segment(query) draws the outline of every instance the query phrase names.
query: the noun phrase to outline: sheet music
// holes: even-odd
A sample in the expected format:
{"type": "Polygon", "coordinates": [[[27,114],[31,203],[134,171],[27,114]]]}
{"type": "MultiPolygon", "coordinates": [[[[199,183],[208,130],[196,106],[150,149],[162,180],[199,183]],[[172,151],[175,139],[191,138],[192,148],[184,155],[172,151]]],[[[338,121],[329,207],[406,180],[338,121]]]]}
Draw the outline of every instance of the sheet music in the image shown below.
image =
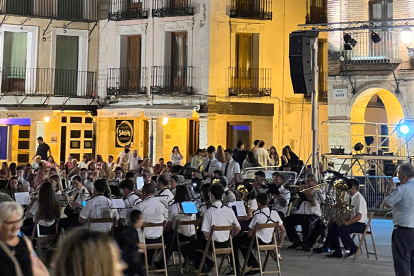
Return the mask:
{"type": "Polygon", "coordinates": [[[124,202],[123,199],[112,199],[113,204],[113,208],[120,209],[125,209],[126,207],[124,202]]]}
{"type": "Polygon", "coordinates": [[[237,216],[241,217],[242,216],[247,216],[247,215],[244,204],[242,201],[235,201],[233,202],[229,202],[228,205],[230,207],[235,206],[237,211],[237,216]]]}
{"type": "Polygon", "coordinates": [[[29,192],[19,192],[14,194],[17,203],[19,203],[21,205],[29,205],[30,203],[30,197],[29,192]]]}

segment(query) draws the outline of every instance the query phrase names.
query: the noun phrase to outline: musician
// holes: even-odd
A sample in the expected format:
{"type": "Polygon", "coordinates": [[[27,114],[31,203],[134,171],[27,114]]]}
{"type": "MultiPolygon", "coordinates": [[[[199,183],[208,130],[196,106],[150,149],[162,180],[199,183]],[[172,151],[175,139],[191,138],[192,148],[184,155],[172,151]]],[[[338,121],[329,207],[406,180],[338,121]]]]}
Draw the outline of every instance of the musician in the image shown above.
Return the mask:
{"type": "Polygon", "coordinates": [[[203,179],[202,174],[199,170],[193,170],[192,172],[192,176],[193,180],[195,178],[201,179],[202,180],[203,179]]]}
{"type": "Polygon", "coordinates": [[[115,176],[113,180],[114,181],[118,182],[119,183],[123,180],[124,172],[122,168],[121,167],[117,167],[115,170],[115,176]]]}
{"type": "Polygon", "coordinates": [[[134,183],[131,179],[127,179],[122,181],[119,185],[120,192],[123,196],[124,204],[127,209],[123,209],[119,210],[119,215],[120,219],[119,220],[120,224],[126,225],[130,225],[130,221],[126,221],[126,219],[130,217],[130,214],[132,210],[132,207],[136,205],[139,201],[140,203],[140,199],[134,192],[134,183]]]}
{"type": "MultiPolygon", "coordinates": [[[[110,193],[109,186],[106,179],[100,179],[95,182],[94,187],[94,197],[86,201],[86,204],[82,210],[79,216],[79,223],[84,224],[91,218],[95,219],[108,218],[114,218],[119,219],[118,213],[116,209],[112,209],[113,204],[111,199],[104,195],[110,193]]],[[[112,223],[92,223],[88,226],[90,230],[105,232],[109,232],[112,227],[112,223]]]]}
{"type": "Polygon", "coordinates": [[[178,185],[179,181],[177,176],[171,176],[170,179],[170,184],[169,188],[170,188],[172,194],[175,196],[176,192],[176,188],[178,185]]]}
{"type": "Polygon", "coordinates": [[[233,150],[231,149],[227,149],[224,151],[224,155],[226,162],[224,162],[221,168],[223,175],[224,176],[227,178],[229,184],[230,183],[231,183],[236,173],[240,173],[240,166],[233,158],[233,150]]]}
{"type": "MultiPolygon", "coordinates": [[[[254,215],[252,220],[249,225],[249,233],[237,236],[233,240],[233,246],[235,258],[236,266],[238,270],[240,267],[238,252],[239,248],[246,260],[248,248],[252,239],[256,239],[253,235],[254,229],[257,224],[279,223],[279,227],[281,231],[281,234],[278,245],[279,250],[283,246],[284,237],[286,232],[284,227],[283,222],[279,216],[277,211],[270,210],[268,206],[268,197],[266,193],[261,193],[257,195],[256,199],[258,207],[258,211],[254,215]]],[[[262,245],[271,243],[273,238],[273,229],[263,229],[256,232],[259,239],[259,243],[262,245]]],[[[252,253],[250,253],[248,263],[248,267],[256,268],[260,266],[256,259],[252,253]]],[[[237,275],[240,275],[240,271],[237,271],[237,275]]]]}
{"type": "Polygon", "coordinates": [[[204,160],[203,161],[203,165],[204,170],[202,174],[205,181],[210,182],[212,177],[214,177],[213,173],[214,173],[215,170],[220,170],[222,166],[222,163],[218,161],[215,157],[216,150],[214,146],[209,146],[207,150],[208,156],[209,157],[204,160]]]}
{"type": "Polygon", "coordinates": [[[22,183],[22,186],[25,191],[30,191],[30,183],[24,179],[24,173],[25,167],[23,166],[18,166],[16,169],[16,175],[18,179],[19,182],[22,183]]]}
{"type": "Polygon", "coordinates": [[[294,205],[299,206],[297,213],[284,218],[283,220],[289,240],[292,242],[292,245],[287,248],[294,249],[298,247],[302,246],[300,238],[296,231],[295,226],[300,225],[302,226],[303,242],[304,247],[307,243],[309,229],[313,222],[321,216],[320,204],[322,197],[322,190],[318,188],[314,188],[317,184],[318,180],[316,174],[308,174],[306,178],[307,187],[304,193],[308,201],[303,201],[299,198],[295,201],[294,205]]]}
{"type": "Polygon", "coordinates": [[[151,183],[151,179],[152,173],[148,170],[144,169],[142,172],[142,176],[143,178],[144,184],[149,184],[151,183]]]}
{"type": "Polygon", "coordinates": [[[11,196],[15,201],[15,195],[13,194],[20,192],[29,192],[29,190],[25,189],[27,188],[23,186],[21,182],[19,182],[17,177],[15,176],[14,176],[10,178],[6,186],[6,190],[7,190],[9,196],[11,196]]]}
{"type": "Polygon", "coordinates": [[[400,183],[395,189],[394,187],[394,183],[390,180],[387,190],[386,196],[384,201],[384,205],[389,208],[393,207],[393,215],[394,231],[392,237],[392,250],[394,262],[394,267],[396,276],[402,276],[409,275],[411,267],[411,275],[413,274],[414,260],[413,258],[414,250],[413,244],[414,236],[414,167],[410,164],[404,163],[400,165],[398,176],[400,183]]]}
{"type": "Polygon", "coordinates": [[[259,171],[255,172],[255,182],[253,182],[253,187],[256,194],[256,195],[260,193],[267,193],[267,185],[266,174],[262,171],[259,171]]]}
{"type": "Polygon", "coordinates": [[[83,184],[84,185],[87,190],[88,188],[89,193],[92,194],[94,193],[94,182],[89,178],[87,169],[85,168],[81,168],[79,172],[79,176],[81,177],[83,184]]]}
{"type": "MultiPolygon", "coordinates": [[[[241,229],[240,225],[232,209],[228,207],[223,206],[221,202],[224,191],[223,187],[220,185],[211,185],[210,190],[210,199],[212,203],[212,207],[205,212],[201,230],[204,234],[204,237],[200,237],[200,239],[196,241],[195,245],[190,244],[183,247],[183,255],[194,259],[195,268],[199,268],[203,253],[196,250],[199,249],[204,250],[207,242],[210,236],[210,231],[212,226],[226,226],[233,225],[235,228],[233,232],[225,231],[215,232],[213,238],[216,248],[220,248],[227,247],[229,242],[229,235],[232,234],[233,237],[239,233],[241,229]]],[[[214,266],[214,262],[206,257],[205,262],[207,268],[202,271],[208,273],[214,266]]]]}
{"type": "Polygon", "coordinates": [[[343,257],[339,241],[339,237],[344,245],[345,250],[350,252],[345,257],[353,256],[357,252],[357,247],[350,235],[353,233],[363,233],[366,227],[367,215],[367,205],[365,199],[359,192],[359,182],[355,179],[351,179],[347,182],[351,189],[347,191],[347,196],[344,200],[349,202],[349,207],[351,210],[350,215],[350,219],[346,221],[342,219],[343,224],[340,227],[335,221],[328,226],[328,235],[324,247],[313,250],[316,253],[320,253],[328,251],[329,249],[334,252],[326,257],[334,257],[341,258],[343,257]]]}
{"type": "Polygon", "coordinates": [[[157,178],[157,187],[158,191],[157,195],[160,196],[165,196],[167,197],[167,201],[168,203],[172,201],[174,197],[174,196],[168,187],[169,182],[166,176],[164,175],[162,175],[157,178]]]}
{"type": "Polygon", "coordinates": [[[282,219],[286,216],[291,195],[289,190],[287,189],[283,186],[284,182],[283,175],[277,172],[273,174],[273,181],[271,185],[276,185],[277,187],[275,195],[275,197],[273,200],[271,208],[272,210],[276,210],[282,219]]]}
{"type": "Polygon", "coordinates": [[[214,178],[212,180],[212,184],[222,185],[224,189],[224,195],[223,193],[222,203],[224,206],[228,206],[228,203],[236,201],[236,197],[234,193],[233,192],[229,190],[227,180],[224,176],[220,177],[214,178]]]}

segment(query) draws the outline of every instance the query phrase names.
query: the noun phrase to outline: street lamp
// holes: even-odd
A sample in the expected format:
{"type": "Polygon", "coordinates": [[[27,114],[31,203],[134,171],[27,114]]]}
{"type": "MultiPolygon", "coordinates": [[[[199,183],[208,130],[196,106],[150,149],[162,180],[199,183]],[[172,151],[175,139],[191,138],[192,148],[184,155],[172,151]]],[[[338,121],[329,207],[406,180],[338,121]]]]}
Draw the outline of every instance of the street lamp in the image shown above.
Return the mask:
{"type": "Polygon", "coordinates": [[[411,29],[409,28],[404,28],[401,32],[401,38],[404,44],[408,47],[411,42],[412,42],[413,38],[413,33],[411,29]]]}

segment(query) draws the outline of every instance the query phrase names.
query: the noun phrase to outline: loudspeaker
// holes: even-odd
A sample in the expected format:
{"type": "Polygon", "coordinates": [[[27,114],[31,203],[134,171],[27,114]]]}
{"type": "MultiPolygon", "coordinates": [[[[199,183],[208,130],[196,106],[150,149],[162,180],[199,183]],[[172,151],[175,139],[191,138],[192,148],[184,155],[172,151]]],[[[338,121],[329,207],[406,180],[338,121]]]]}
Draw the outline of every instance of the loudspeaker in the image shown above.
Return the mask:
{"type": "Polygon", "coordinates": [[[298,31],[290,33],[289,54],[291,76],[293,88],[295,94],[308,94],[314,91],[315,83],[314,74],[314,70],[312,62],[313,57],[312,54],[312,45],[318,37],[318,32],[314,31],[298,31]]]}

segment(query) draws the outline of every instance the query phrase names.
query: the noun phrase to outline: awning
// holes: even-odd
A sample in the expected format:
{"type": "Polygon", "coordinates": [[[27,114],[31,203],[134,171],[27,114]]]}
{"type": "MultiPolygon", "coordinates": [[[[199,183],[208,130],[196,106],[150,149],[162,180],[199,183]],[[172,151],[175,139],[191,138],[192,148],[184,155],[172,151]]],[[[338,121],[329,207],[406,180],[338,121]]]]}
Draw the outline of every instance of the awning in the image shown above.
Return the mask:
{"type": "Polygon", "coordinates": [[[113,117],[111,118],[118,117],[141,117],[142,113],[142,109],[140,108],[122,108],[114,109],[109,108],[105,109],[98,109],[98,117],[113,117]]]}
{"type": "Polygon", "coordinates": [[[31,119],[29,118],[8,118],[4,119],[0,119],[0,125],[19,125],[30,126],[31,124],[31,119]]]}
{"type": "Polygon", "coordinates": [[[195,109],[195,106],[179,106],[163,105],[165,106],[160,105],[157,105],[153,106],[145,106],[144,109],[144,116],[150,118],[161,118],[165,117],[172,118],[193,118],[193,113],[195,109]]]}
{"type": "MultiPolygon", "coordinates": [[[[3,119],[23,119],[30,118],[30,120],[35,121],[43,121],[45,117],[49,117],[52,118],[53,116],[53,110],[49,110],[43,109],[44,110],[34,109],[28,109],[20,108],[18,109],[0,109],[0,118],[3,119]]],[[[20,124],[23,125],[25,124],[20,124]]]]}

